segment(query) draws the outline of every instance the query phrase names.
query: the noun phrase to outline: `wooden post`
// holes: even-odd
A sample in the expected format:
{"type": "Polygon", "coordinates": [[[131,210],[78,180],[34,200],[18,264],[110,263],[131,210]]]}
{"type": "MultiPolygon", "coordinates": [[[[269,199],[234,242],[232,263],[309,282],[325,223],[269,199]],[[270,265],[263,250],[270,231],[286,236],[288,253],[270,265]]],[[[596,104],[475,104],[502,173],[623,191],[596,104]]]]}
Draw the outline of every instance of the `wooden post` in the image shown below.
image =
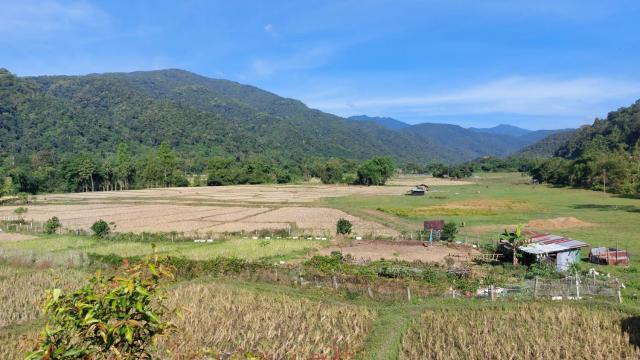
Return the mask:
{"type": "Polygon", "coordinates": [[[302,279],[302,274],[300,273],[298,273],[298,282],[300,286],[302,286],[303,278],[302,279]]]}
{"type": "Polygon", "coordinates": [[[338,289],[338,285],[337,281],[336,276],[332,276],[332,280],[333,286],[334,289],[338,289]]]}
{"type": "Polygon", "coordinates": [[[409,286],[408,285],[406,289],[407,293],[407,300],[410,301],[411,301],[411,291],[409,286]]]}
{"type": "Polygon", "coordinates": [[[495,301],[495,287],[494,285],[490,285],[489,287],[489,291],[490,299],[491,301],[495,301]]]}
{"type": "Polygon", "coordinates": [[[617,279],[616,277],[615,282],[617,286],[617,294],[618,302],[621,303],[623,302],[621,292],[621,286],[620,282],[618,278],[617,279]]]}
{"type": "Polygon", "coordinates": [[[578,273],[576,272],[575,278],[576,294],[576,298],[579,299],[580,299],[580,279],[578,273]]]}
{"type": "Polygon", "coordinates": [[[279,269],[275,268],[275,281],[278,282],[279,282],[279,279],[278,270],[279,269]]]}
{"type": "Polygon", "coordinates": [[[534,293],[533,295],[534,299],[537,299],[538,295],[538,289],[539,279],[537,275],[534,279],[534,293]]]}
{"type": "Polygon", "coordinates": [[[368,294],[370,298],[373,298],[373,295],[372,290],[370,286],[368,286],[367,289],[368,294]]]}

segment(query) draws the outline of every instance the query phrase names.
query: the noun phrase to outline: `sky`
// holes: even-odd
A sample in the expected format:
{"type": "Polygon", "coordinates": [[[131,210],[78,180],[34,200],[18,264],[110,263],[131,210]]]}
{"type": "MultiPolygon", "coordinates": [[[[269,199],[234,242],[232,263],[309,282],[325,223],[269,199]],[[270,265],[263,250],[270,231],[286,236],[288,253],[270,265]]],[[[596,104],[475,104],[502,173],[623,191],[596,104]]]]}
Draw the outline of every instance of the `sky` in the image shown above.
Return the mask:
{"type": "Polygon", "coordinates": [[[578,127],[640,98],[640,1],[542,0],[350,1],[281,0],[277,1],[176,1],[0,0],[0,65],[18,75],[79,74],[179,68],[214,78],[223,78],[253,85],[283,96],[301,100],[311,107],[342,116],[360,115],[389,116],[409,123],[442,122],[482,128],[504,123],[531,129],[578,127]]]}

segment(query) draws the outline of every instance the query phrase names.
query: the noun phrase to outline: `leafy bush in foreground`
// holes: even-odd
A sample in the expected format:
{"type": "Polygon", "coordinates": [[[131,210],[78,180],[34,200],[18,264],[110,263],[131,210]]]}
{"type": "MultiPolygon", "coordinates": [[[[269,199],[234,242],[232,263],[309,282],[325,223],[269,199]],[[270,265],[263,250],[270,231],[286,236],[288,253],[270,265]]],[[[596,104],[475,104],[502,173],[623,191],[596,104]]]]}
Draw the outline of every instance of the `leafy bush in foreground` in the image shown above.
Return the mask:
{"type": "Polygon", "coordinates": [[[161,320],[163,313],[157,301],[162,300],[157,293],[160,279],[164,277],[173,277],[171,273],[161,266],[157,268],[152,264],[140,264],[129,269],[126,276],[107,278],[98,273],[91,279],[89,284],[69,294],[63,294],[61,289],[54,289],[48,292],[44,311],[51,317],[42,334],[37,350],[28,355],[26,359],[102,359],[121,358],[132,359],[151,358],[151,345],[155,338],[170,329],[172,325],[161,320]]]}

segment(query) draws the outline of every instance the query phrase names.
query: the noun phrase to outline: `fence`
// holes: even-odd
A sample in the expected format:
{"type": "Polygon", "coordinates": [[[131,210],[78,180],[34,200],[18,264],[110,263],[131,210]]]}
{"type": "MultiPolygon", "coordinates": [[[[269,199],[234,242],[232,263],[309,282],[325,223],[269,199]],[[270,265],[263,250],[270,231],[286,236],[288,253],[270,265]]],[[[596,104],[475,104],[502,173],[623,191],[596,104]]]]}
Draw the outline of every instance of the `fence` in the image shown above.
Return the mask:
{"type": "Polygon", "coordinates": [[[620,292],[621,284],[617,278],[610,278],[600,279],[593,275],[591,277],[585,276],[575,275],[559,279],[548,279],[536,278],[528,281],[528,286],[534,298],[569,299],[579,299],[587,297],[598,297],[613,298],[622,303],[621,290],[620,292]]]}

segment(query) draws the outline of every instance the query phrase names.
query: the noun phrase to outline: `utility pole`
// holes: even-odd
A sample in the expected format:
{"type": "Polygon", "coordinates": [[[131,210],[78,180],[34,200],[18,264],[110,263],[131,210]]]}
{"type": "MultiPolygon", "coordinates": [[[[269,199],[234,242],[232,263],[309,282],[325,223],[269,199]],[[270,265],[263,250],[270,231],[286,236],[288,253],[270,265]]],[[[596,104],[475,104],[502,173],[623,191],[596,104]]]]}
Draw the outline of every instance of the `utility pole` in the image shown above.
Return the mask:
{"type": "Polygon", "coordinates": [[[603,170],[603,194],[606,195],[606,170],[603,170]]]}

